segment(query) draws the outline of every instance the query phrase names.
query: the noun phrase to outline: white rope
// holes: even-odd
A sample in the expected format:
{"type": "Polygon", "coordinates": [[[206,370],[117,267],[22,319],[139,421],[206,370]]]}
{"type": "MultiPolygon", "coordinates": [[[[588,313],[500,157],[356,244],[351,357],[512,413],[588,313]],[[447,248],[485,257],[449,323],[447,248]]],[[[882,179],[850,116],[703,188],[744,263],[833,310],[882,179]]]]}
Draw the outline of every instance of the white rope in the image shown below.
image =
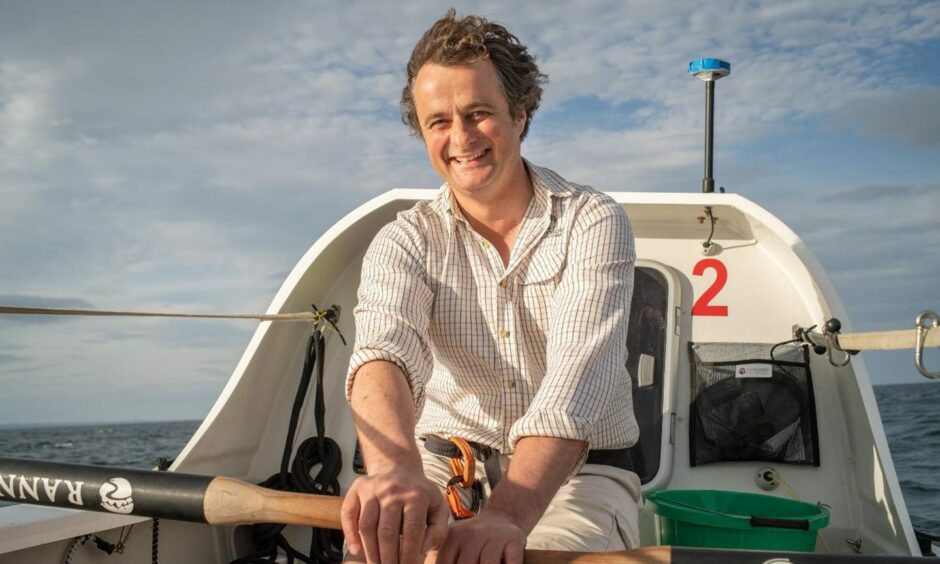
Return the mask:
{"type": "Polygon", "coordinates": [[[312,322],[316,323],[324,320],[326,312],[303,312],[279,314],[203,314],[187,313],[119,311],[59,308],[7,306],[0,306],[0,314],[23,315],[93,316],[102,317],[154,317],[177,318],[224,319],[250,319],[262,321],[312,322]]]}

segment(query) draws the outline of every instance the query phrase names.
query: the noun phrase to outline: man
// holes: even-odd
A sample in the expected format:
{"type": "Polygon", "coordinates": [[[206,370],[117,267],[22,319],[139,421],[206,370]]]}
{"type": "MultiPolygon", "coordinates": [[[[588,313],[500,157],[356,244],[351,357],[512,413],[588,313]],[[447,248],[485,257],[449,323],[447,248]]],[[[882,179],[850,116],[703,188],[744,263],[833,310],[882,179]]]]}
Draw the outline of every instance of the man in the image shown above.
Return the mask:
{"type": "Polygon", "coordinates": [[[639,433],[632,410],[630,378],[625,369],[627,325],[635,259],[632,234],[624,211],[612,199],[525,161],[519,152],[546,80],[523,45],[503,27],[479,17],[456,18],[453,9],[427,31],[412,53],[402,98],[403,121],[423,140],[431,165],[446,183],[435,202],[422,202],[379,231],[364,260],[356,314],[357,340],[346,386],[368,474],[352,484],[343,507],[343,525],[351,557],[382,564],[420,562],[431,547],[439,546],[437,562],[521,562],[524,548],[595,551],[618,550],[638,544],[636,516],[640,493],[639,478],[616,461],[597,464],[595,454],[634,445],[639,433]],[[447,462],[421,446],[428,436],[461,437],[478,447],[509,455],[508,468],[475,517],[452,522],[442,491],[451,475],[447,462]]]}

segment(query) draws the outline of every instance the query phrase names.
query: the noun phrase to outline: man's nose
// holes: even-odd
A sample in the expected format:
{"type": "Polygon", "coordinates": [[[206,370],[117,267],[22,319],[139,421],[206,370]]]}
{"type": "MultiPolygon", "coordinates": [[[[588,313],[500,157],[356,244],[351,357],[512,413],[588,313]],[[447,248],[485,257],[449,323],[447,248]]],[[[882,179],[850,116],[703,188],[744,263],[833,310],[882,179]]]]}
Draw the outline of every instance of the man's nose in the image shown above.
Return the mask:
{"type": "Polygon", "coordinates": [[[465,119],[455,119],[451,134],[451,144],[456,147],[461,148],[468,148],[474,142],[477,133],[475,124],[469,120],[465,119]]]}

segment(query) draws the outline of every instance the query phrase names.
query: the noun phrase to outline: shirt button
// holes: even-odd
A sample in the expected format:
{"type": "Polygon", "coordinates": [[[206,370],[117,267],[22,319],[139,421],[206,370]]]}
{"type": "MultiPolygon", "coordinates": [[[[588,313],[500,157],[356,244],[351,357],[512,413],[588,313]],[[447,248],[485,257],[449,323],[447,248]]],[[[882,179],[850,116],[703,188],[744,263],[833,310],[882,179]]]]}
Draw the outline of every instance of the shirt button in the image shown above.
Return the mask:
{"type": "Polygon", "coordinates": [[[506,383],[506,387],[509,389],[514,389],[515,387],[515,382],[511,380],[506,383]]]}
{"type": "Polygon", "coordinates": [[[503,288],[506,288],[508,285],[509,284],[508,279],[504,279],[499,282],[499,286],[503,288]]]}
{"type": "Polygon", "coordinates": [[[501,330],[499,334],[501,338],[507,338],[510,336],[510,332],[511,331],[503,329],[505,330],[501,330]]]}
{"type": "Polygon", "coordinates": [[[488,248],[490,247],[490,243],[488,241],[484,240],[481,243],[482,247],[484,248],[488,248]]]}

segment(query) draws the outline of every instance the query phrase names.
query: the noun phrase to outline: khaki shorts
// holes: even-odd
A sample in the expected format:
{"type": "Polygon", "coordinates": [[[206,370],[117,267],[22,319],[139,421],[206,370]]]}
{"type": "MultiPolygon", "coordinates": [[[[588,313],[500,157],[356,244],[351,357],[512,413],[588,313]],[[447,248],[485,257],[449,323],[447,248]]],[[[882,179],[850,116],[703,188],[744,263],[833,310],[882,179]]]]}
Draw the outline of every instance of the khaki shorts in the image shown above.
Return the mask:
{"type": "MultiPolygon", "coordinates": [[[[598,552],[617,551],[639,547],[638,510],[642,497],[639,477],[633,472],[606,465],[584,464],[580,471],[562,486],[527,539],[526,549],[598,552]]],[[[418,441],[426,476],[444,489],[452,476],[448,458],[431,454],[424,446],[423,441],[418,441]]],[[[483,483],[487,497],[491,493],[483,466],[478,460],[475,477],[483,483]]],[[[464,505],[471,506],[467,497],[464,505]]]]}

